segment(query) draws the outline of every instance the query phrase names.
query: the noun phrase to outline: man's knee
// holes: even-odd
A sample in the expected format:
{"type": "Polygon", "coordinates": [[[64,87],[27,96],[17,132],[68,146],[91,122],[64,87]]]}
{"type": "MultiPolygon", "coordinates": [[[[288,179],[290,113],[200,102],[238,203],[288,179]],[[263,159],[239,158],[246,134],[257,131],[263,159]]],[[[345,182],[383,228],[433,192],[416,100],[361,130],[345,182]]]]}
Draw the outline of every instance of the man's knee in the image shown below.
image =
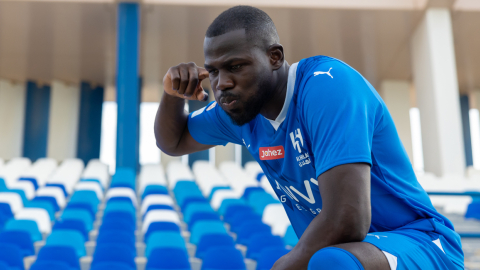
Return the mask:
{"type": "Polygon", "coordinates": [[[357,270],[364,270],[363,266],[355,256],[346,250],[334,247],[328,247],[320,250],[315,253],[310,260],[308,267],[308,270],[327,270],[325,269],[334,270],[350,270],[348,269],[357,270]]]}

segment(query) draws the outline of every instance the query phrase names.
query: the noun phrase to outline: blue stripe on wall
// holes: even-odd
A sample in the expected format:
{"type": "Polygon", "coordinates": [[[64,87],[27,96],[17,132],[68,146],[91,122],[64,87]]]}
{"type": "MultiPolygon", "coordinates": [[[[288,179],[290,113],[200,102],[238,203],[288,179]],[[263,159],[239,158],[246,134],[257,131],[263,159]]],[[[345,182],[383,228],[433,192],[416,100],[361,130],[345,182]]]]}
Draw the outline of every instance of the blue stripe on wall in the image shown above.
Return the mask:
{"type": "Polygon", "coordinates": [[[83,160],[86,165],[90,159],[98,159],[100,155],[101,127],[102,113],[102,108],[104,97],[104,91],[103,87],[92,88],[89,83],[82,82],[81,85],[79,118],[78,137],[77,146],[77,157],[83,160]]]}
{"type": "Polygon", "coordinates": [[[138,134],[139,124],[139,82],[138,78],[139,70],[139,33],[140,7],[138,3],[118,3],[118,10],[117,50],[117,103],[118,107],[117,130],[116,168],[127,167],[136,170],[138,169],[138,142],[139,138],[138,134]]]}
{"type": "Polygon", "coordinates": [[[465,157],[466,165],[469,166],[473,166],[473,158],[471,140],[470,128],[469,115],[469,100],[468,96],[464,95],[460,97],[461,113],[463,132],[464,143],[465,153],[465,157]]]}
{"type": "Polygon", "coordinates": [[[50,95],[51,91],[49,86],[38,87],[35,82],[28,81],[27,84],[26,105],[25,116],[25,123],[23,145],[23,156],[35,161],[39,158],[46,157],[47,151],[48,129],[50,101],[50,95]]]}
{"type": "MultiPolygon", "coordinates": [[[[207,150],[203,150],[205,151],[200,151],[195,153],[189,154],[188,161],[190,168],[196,160],[209,160],[209,151],[207,150]]],[[[193,112],[204,107],[209,103],[205,102],[192,100],[189,100],[188,103],[190,112],[193,112]]]]}

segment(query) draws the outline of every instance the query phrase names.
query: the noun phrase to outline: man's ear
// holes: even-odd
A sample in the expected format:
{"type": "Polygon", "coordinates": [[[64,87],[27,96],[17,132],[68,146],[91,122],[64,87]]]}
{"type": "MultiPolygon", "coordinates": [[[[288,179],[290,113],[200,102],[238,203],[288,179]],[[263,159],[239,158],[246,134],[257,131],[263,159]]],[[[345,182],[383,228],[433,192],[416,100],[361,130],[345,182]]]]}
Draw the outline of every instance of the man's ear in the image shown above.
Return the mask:
{"type": "Polygon", "coordinates": [[[267,51],[267,53],[269,57],[270,63],[272,66],[273,70],[276,70],[283,66],[284,61],[285,61],[284,57],[284,53],[283,46],[279,44],[272,44],[274,45],[270,45],[267,51]]]}

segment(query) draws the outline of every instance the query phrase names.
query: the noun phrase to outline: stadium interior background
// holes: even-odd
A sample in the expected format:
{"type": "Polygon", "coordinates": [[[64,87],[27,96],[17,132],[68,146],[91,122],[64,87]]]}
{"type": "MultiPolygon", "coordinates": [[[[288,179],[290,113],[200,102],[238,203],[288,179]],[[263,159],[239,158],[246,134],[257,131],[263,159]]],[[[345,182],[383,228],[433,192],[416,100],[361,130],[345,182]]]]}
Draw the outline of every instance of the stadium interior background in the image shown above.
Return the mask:
{"type": "MultiPolygon", "coordinates": [[[[211,259],[206,238],[200,243],[205,227],[214,228],[209,233],[233,235],[232,250],[225,251],[225,269],[241,269],[244,262],[249,270],[264,269],[297,241],[279,202],[255,161],[244,146],[228,144],[182,157],[169,157],[156,147],[152,126],[162,93],[162,78],[170,66],[192,61],[203,67],[203,42],[206,29],[216,16],[229,7],[240,4],[252,5],[261,8],[270,15],[276,26],[289,64],[314,55],[328,55],[344,61],[357,70],[375,87],[389,108],[400,136],[420,182],[430,194],[435,207],[452,220],[457,231],[461,233],[467,269],[480,269],[480,149],[480,1],[476,0],[242,0],[150,0],[126,1],[102,0],[0,0],[0,266],[39,269],[89,269],[108,269],[117,263],[116,269],[184,269],[208,269],[211,259]],[[252,232],[239,230],[232,213],[234,206],[253,213],[261,219],[245,227],[266,228],[273,238],[280,241],[274,251],[262,253],[263,246],[251,246],[247,240],[252,232]],[[121,245],[109,235],[109,220],[122,221],[133,217],[132,228],[127,228],[121,245]],[[59,255],[73,251],[75,256],[70,261],[59,255]],[[25,241],[9,232],[30,236],[25,241]],[[117,244],[116,256],[112,256],[112,242],[117,244]],[[58,246],[67,248],[61,251],[50,249],[58,246]]],[[[207,103],[188,101],[184,107],[191,112],[202,108],[207,103]]],[[[121,230],[112,224],[114,233],[121,230]]],[[[203,87],[211,88],[207,79],[203,87]]]]}

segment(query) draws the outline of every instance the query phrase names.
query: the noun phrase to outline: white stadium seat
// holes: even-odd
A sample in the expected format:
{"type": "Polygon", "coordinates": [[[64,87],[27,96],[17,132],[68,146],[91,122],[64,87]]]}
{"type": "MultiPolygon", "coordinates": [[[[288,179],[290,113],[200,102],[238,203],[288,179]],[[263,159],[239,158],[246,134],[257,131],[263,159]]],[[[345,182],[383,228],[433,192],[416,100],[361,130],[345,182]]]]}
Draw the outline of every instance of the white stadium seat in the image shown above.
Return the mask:
{"type": "Polygon", "coordinates": [[[27,199],[29,200],[33,199],[33,198],[35,194],[35,188],[32,182],[28,181],[18,181],[14,182],[8,183],[8,188],[11,189],[16,189],[23,190],[27,199]]]}
{"type": "Polygon", "coordinates": [[[272,234],[277,235],[283,237],[289,225],[291,225],[288,217],[282,204],[270,204],[265,207],[262,218],[262,222],[272,227],[272,234]]]}
{"type": "Polygon", "coordinates": [[[106,198],[107,202],[110,198],[115,197],[126,197],[130,198],[132,202],[135,207],[138,205],[136,196],[133,190],[129,188],[125,187],[117,187],[115,188],[111,188],[107,191],[106,196],[106,198]]]}
{"type": "Polygon", "coordinates": [[[110,176],[108,172],[108,166],[97,159],[92,159],[94,160],[90,160],[81,176],[82,179],[97,179],[101,184],[103,188],[107,187],[110,176]]]}
{"type": "Polygon", "coordinates": [[[21,197],[19,194],[12,192],[0,192],[0,203],[5,203],[9,204],[12,212],[14,214],[18,213],[23,207],[23,202],[21,197]]]}
{"type": "Polygon", "coordinates": [[[38,196],[44,196],[56,198],[55,199],[59,207],[61,208],[65,207],[66,203],[66,201],[65,196],[63,191],[60,187],[52,186],[43,186],[45,187],[40,187],[36,192],[37,197],[38,196]]]}
{"type": "Polygon", "coordinates": [[[157,210],[152,210],[147,213],[144,220],[142,228],[142,233],[146,233],[151,223],[156,222],[170,222],[175,223],[180,226],[180,219],[178,215],[175,211],[169,210],[161,210],[155,209],[157,210]]]}
{"type": "Polygon", "coordinates": [[[87,181],[83,182],[79,182],[75,185],[74,189],[75,191],[80,190],[89,190],[94,191],[97,195],[98,199],[101,200],[103,199],[103,192],[102,188],[99,183],[91,181],[87,181]]]}
{"type": "Polygon", "coordinates": [[[224,199],[237,199],[241,197],[242,195],[235,191],[226,189],[227,190],[218,190],[214,193],[210,203],[212,207],[214,210],[218,210],[220,207],[224,199]]]}
{"type": "Polygon", "coordinates": [[[21,210],[16,214],[15,215],[15,219],[20,220],[32,220],[36,222],[39,229],[41,233],[44,233],[49,234],[51,231],[51,225],[50,218],[48,213],[45,209],[41,208],[24,208],[21,210]]]}
{"type": "Polygon", "coordinates": [[[52,176],[53,173],[57,167],[57,161],[52,158],[40,158],[26,171],[20,174],[20,177],[33,178],[36,180],[38,186],[43,186],[45,185],[48,178],[52,176]]]}
{"type": "Polygon", "coordinates": [[[194,181],[194,177],[191,171],[188,166],[178,161],[173,161],[168,164],[167,169],[167,176],[169,187],[170,189],[174,189],[175,186],[178,181],[194,181]]]}
{"type": "Polygon", "coordinates": [[[139,178],[139,194],[143,193],[146,186],[151,185],[159,185],[166,186],[168,185],[163,168],[159,165],[143,165],[142,168],[138,178],[139,178]]]}
{"type": "Polygon", "coordinates": [[[142,202],[141,209],[141,214],[144,215],[149,206],[154,205],[166,205],[173,206],[174,202],[172,198],[168,195],[151,194],[151,195],[146,196],[142,202]]]}

